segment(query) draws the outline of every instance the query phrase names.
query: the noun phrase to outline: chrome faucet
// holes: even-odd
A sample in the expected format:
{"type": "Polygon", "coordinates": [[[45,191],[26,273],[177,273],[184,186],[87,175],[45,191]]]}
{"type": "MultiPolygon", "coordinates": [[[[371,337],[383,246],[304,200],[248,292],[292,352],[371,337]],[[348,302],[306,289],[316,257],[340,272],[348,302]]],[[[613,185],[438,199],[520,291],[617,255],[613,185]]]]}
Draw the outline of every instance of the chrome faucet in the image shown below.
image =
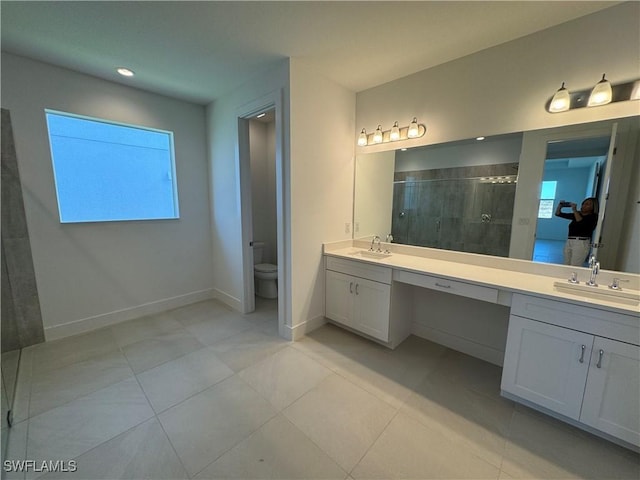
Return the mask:
{"type": "Polygon", "coordinates": [[[600,264],[596,259],[595,255],[592,254],[589,259],[589,266],[591,270],[589,281],[585,285],[593,286],[597,287],[598,286],[596,282],[596,277],[599,272],[600,264]]]}
{"type": "Polygon", "coordinates": [[[386,241],[387,245],[384,253],[388,253],[387,254],[391,253],[389,244],[393,241],[393,237],[391,233],[388,233],[386,237],[386,241]]]}
{"type": "Polygon", "coordinates": [[[381,250],[380,246],[381,244],[381,240],[379,236],[375,235],[372,240],[371,245],[369,251],[374,251],[374,248],[374,247],[377,242],[378,247],[375,251],[380,252],[381,250]]]}

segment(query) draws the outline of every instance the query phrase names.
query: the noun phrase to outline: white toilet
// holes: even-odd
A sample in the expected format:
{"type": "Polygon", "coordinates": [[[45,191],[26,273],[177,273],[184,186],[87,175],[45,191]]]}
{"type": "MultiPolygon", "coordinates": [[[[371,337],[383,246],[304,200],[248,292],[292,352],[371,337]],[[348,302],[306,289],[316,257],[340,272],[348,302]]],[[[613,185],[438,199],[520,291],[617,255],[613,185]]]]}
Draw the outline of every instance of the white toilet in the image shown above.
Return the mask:
{"type": "Polygon", "coordinates": [[[278,274],[277,265],[266,263],[262,263],[264,244],[263,242],[253,241],[254,272],[255,284],[255,294],[263,298],[267,298],[272,299],[277,298],[277,284],[278,274]]]}

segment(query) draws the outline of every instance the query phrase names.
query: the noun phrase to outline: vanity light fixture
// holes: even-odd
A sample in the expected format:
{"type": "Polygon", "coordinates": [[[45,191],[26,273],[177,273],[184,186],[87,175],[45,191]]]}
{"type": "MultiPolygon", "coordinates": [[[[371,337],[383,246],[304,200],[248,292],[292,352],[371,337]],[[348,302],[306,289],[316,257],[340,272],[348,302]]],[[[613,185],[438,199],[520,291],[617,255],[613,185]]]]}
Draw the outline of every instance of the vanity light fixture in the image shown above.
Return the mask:
{"type": "Polygon", "coordinates": [[[361,146],[366,146],[368,142],[368,140],[366,130],[367,129],[363,128],[358,138],[358,145],[361,146]]]}
{"type": "Polygon", "coordinates": [[[602,78],[596,85],[593,89],[589,98],[588,103],[588,107],[609,104],[612,100],[612,88],[610,83],[605,77],[606,74],[603,74],[602,78]]]}
{"type": "Polygon", "coordinates": [[[127,77],[131,77],[135,75],[135,73],[131,70],[127,68],[123,67],[120,67],[116,69],[117,73],[118,73],[123,76],[127,77]]]}
{"type": "Polygon", "coordinates": [[[398,122],[396,121],[391,129],[390,134],[390,141],[396,141],[400,139],[400,131],[398,126],[398,122]]]}
{"type": "Polygon", "coordinates": [[[415,116],[410,125],[405,127],[400,127],[397,121],[395,122],[390,130],[383,130],[381,125],[378,126],[374,133],[370,134],[367,133],[365,128],[362,128],[357,140],[357,145],[362,147],[369,145],[398,141],[422,137],[426,132],[426,127],[422,124],[418,124],[415,116]]]}
{"type": "Polygon", "coordinates": [[[378,126],[373,136],[373,142],[376,143],[382,143],[383,139],[383,133],[381,129],[381,125],[378,125],[378,126]]]}
{"type": "Polygon", "coordinates": [[[570,92],[565,86],[564,81],[561,87],[547,103],[546,107],[549,113],[557,113],[584,107],[591,107],[605,105],[614,102],[640,100],[640,79],[633,80],[625,83],[615,84],[611,84],[606,78],[606,74],[603,74],[602,78],[592,89],[570,92]]]}
{"type": "Polygon", "coordinates": [[[569,109],[571,101],[569,93],[565,86],[565,82],[562,82],[561,88],[556,92],[551,101],[549,108],[549,112],[555,113],[565,111],[569,109]]]}

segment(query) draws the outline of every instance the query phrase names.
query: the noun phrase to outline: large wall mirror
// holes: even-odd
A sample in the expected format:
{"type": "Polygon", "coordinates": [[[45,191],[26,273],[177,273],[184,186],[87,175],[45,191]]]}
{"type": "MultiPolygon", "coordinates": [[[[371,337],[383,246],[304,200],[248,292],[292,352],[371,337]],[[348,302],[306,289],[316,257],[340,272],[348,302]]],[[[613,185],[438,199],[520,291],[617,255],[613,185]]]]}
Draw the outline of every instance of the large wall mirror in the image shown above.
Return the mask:
{"type": "Polygon", "coordinates": [[[591,242],[603,268],[640,273],[635,257],[640,256],[637,238],[640,162],[640,116],[621,119],[453,142],[410,149],[363,154],[356,157],[356,177],[354,195],[354,239],[378,235],[384,239],[390,232],[395,243],[523,259],[547,263],[564,263],[562,251],[568,235],[568,220],[554,215],[560,200],[580,204],[588,197],[598,197],[600,206],[598,222],[591,242]]]}

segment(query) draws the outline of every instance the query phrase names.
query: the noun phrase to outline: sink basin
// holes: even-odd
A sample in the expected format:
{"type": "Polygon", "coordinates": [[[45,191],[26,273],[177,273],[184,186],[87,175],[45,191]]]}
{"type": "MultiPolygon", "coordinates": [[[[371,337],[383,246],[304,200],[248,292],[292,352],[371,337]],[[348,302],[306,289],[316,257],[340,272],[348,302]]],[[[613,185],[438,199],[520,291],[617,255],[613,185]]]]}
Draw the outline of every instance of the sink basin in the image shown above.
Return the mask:
{"type": "Polygon", "coordinates": [[[370,258],[381,259],[390,257],[393,254],[389,253],[380,252],[365,250],[357,250],[352,252],[351,251],[350,255],[355,256],[359,256],[365,258],[370,258]]]}
{"type": "Polygon", "coordinates": [[[591,286],[584,284],[573,284],[566,281],[558,281],[554,282],[554,289],[564,292],[587,297],[610,301],[619,302],[627,304],[636,305],[640,303],[640,293],[632,290],[623,290],[625,289],[615,290],[610,288],[606,285],[591,286]]]}

